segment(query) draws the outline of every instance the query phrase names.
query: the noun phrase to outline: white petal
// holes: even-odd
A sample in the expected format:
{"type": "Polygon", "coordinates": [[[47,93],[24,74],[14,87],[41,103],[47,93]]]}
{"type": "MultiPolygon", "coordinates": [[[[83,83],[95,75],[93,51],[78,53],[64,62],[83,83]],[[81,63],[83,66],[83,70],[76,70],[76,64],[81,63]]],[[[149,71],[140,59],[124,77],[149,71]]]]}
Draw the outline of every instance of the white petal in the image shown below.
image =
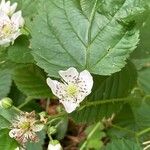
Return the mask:
{"type": "Polygon", "coordinates": [[[12,21],[18,28],[23,26],[24,24],[24,19],[22,17],[22,13],[23,12],[19,11],[15,13],[14,13],[11,18],[12,21]]]}
{"type": "Polygon", "coordinates": [[[10,22],[10,20],[8,16],[8,14],[7,16],[4,12],[0,12],[0,23],[1,21],[4,22],[10,22]]]}
{"type": "Polygon", "coordinates": [[[34,132],[38,132],[42,130],[44,127],[44,125],[42,124],[37,124],[35,125],[34,125],[32,129],[34,132]]]}
{"type": "Polygon", "coordinates": [[[83,95],[83,97],[81,94],[81,98],[82,96],[83,98],[91,93],[91,90],[93,86],[93,78],[89,72],[90,71],[85,70],[81,72],[79,76],[79,81],[78,85],[80,88],[80,90],[83,95]]]}
{"type": "Polygon", "coordinates": [[[15,11],[17,7],[17,3],[15,3],[11,6],[10,11],[10,15],[12,15],[15,11]]]}
{"type": "Polygon", "coordinates": [[[0,11],[2,11],[2,7],[3,8],[5,4],[5,0],[2,0],[0,4],[0,11]]]}
{"type": "Polygon", "coordinates": [[[77,70],[73,67],[71,67],[65,71],[61,71],[63,70],[59,71],[59,73],[60,75],[65,82],[70,83],[75,83],[77,78],[78,78],[79,74],[77,70]]]}
{"type": "Polygon", "coordinates": [[[60,99],[66,94],[65,89],[65,85],[64,84],[59,82],[55,80],[50,79],[52,78],[47,78],[47,83],[48,85],[51,89],[53,94],[59,98],[60,99]]]}
{"type": "Polygon", "coordinates": [[[10,39],[4,39],[0,40],[0,45],[3,46],[7,46],[5,47],[9,46],[10,41],[11,43],[10,39]]]}
{"type": "Polygon", "coordinates": [[[63,105],[65,108],[66,112],[70,113],[74,111],[79,105],[79,103],[78,103],[72,98],[67,98],[63,100],[60,100],[60,101],[63,105]]]}
{"type": "Polygon", "coordinates": [[[17,136],[19,131],[20,133],[20,130],[18,129],[13,129],[9,132],[9,136],[12,138],[18,137],[17,136]]]}

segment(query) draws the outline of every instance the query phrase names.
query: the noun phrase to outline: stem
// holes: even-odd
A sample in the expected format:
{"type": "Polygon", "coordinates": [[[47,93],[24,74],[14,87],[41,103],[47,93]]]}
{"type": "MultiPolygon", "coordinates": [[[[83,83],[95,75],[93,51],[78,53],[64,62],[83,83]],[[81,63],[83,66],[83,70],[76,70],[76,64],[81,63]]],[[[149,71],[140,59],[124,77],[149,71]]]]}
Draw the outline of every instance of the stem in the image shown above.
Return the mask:
{"type": "MultiPolygon", "coordinates": [[[[51,121],[53,119],[55,119],[69,114],[66,113],[64,112],[61,113],[58,113],[60,114],[50,116],[50,117],[47,119],[51,121]]],[[[48,122],[49,122],[50,121],[48,121],[48,122]]]]}
{"type": "Polygon", "coordinates": [[[11,108],[18,112],[21,112],[21,110],[14,106],[11,108]]]}
{"type": "Polygon", "coordinates": [[[150,128],[147,128],[143,130],[138,133],[137,134],[138,137],[143,135],[144,134],[148,132],[150,132],[150,128]]]}
{"type": "Polygon", "coordinates": [[[86,104],[82,106],[77,110],[80,111],[86,107],[94,106],[97,105],[109,103],[113,103],[118,102],[116,103],[121,102],[127,102],[135,100],[137,100],[137,98],[130,97],[126,98],[122,98],[114,99],[105,100],[93,101],[85,103],[86,104]]]}
{"type": "Polygon", "coordinates": [[[24,100],[26,101],[17,107],[20,109],[26,105],[32,100],[34,99],[32,97],[28,97],[24,100]]]}
{"type": "Polygon", "coordinates": [[[50,103],[50,99],[48,97],[46,105],[46,112],[48,112],[50,103]]]}
{"type": "Polygon", "coordinates": [[[84,150],[84,149],[86,146],[88,141],[96,131],[100,126],[101,122],[98,122],[93,129],[88,135],[86,140],[82,145],[80,149],[80,150],[84,150]]]}
{"type": "Polygon", "coordinates": [[[128,128],[125,128],[112,124],[112,128],[113,127],[117,129],[125,131],[131,134],[136,135],[136,133],[132,131],[127,129],[128,128]]]}

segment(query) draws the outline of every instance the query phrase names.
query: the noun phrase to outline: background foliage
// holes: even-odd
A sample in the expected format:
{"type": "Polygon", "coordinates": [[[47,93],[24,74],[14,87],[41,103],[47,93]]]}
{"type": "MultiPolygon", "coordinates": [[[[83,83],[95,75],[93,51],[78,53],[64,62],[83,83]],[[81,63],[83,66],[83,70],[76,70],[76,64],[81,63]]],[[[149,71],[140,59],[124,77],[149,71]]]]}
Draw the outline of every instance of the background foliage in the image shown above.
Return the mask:
{"type": "MultiPolygon", "coordinates": [[[[18,38],[15,43],[6,49],[0,48],[0,99],[8,96],[12,98],[16,107],[30,111],[34,109],[39,113],[42,109],[35,100],[48,99],[53,99],[52,93],[46,84],[46,76],[58,78],[58,71],[66,69],[72,66],[76,67],[79,71],[87,68],[93,76],[94,80],[94,86],[91,94],[81,105],[77,111],[69,115],[62,113],[55,115],[63,118],[63,125],[60,125],[58,131],[67,131],[68,117],[76,122],[88,125],[86,132],[87,139],[82,141],[79,145],[80,149],[88,149],[92,148],[96,150],[102,149],[107,150],[139,150],[143,148],[142,141],[149,140],[150,134],[150,77],[150,23],[149,10],[150,4],[149,0],[46,0],[11,0],[11,2],[18,2],[18,10],[21,9],[26,22],[23,35],[18,38]],[[112,114],[115,114],[114,118],[108,121],[112,114]],[[104,139],[109,139],[106,143],[104,139]]],[[[6,110],[0,108],[0,149],[13,150],[19,145],[15,141],[9,138],[8,134],[13,117],[16,111],[14,106],[12,109],[6,110]]],[[[45,137],[45,133],[40,133],[41,140],[37,145],[29,144],[27,150],[42,150],[43,141],[45,137]]],[[[59,136],[54,136],[62,140],[67,132],[62,132],[59,136]]]]}

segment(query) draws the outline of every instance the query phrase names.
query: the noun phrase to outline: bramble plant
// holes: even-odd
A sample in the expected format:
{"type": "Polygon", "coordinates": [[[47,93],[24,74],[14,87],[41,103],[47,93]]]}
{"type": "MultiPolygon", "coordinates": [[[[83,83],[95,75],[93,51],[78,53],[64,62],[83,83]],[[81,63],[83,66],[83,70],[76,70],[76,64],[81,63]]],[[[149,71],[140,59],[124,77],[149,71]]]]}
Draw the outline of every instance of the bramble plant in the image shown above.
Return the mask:
{"type": "Polygon", "coordinates": [[[0,3],[0,150],[63,150],[142,150],[146,150],[150,149],[150,39],[150,0],[9,0],[1,0],[0,3]]]}

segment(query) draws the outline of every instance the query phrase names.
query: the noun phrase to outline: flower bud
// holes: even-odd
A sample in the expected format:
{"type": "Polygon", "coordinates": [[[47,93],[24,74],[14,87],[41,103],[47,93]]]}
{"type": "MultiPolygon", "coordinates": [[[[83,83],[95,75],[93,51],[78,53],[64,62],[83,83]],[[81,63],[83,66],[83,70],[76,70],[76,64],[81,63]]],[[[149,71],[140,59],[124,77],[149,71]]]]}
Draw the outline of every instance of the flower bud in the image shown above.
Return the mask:
{"type": "Polygon", "coordinates": [[[57,133],[56,132],[56,127],[52,126],[50,127],[48,127],[48,133],[49,135],[57,133]]]}
{"type": "Polygon", "coordinates": [[[54,140],[50,142],[48,146],[48,149],[46,150],[62,150],[62,147],[59,142],[60,141],[54,140]]]}
{"type": "Polygon", "coordinates": [[[0,107],[5,108],[3,109],[8,109],[12,107],[13,103],[13,102],[10,98],[6,97],[7,98],[3,98],[0,102],[0,107]]]}

